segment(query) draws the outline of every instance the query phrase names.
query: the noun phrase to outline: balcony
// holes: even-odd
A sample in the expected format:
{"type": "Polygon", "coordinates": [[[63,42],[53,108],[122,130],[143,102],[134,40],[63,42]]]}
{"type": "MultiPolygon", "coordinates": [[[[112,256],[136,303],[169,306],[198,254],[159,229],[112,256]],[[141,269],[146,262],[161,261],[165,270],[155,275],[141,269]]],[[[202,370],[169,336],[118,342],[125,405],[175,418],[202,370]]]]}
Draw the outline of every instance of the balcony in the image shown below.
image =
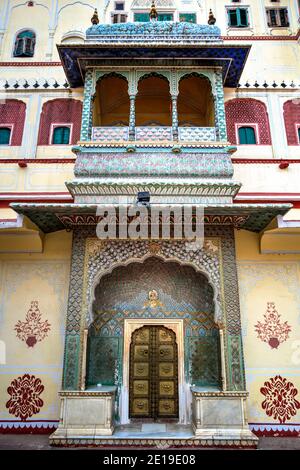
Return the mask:
{"type": "MultiPolygon", "coordinates": [[[[134,141],[141,142],[158,142],[173,141],[172,126],[137,126],[135,129],[134,141]]],[[[113,126],[109,127],[102,126],[92,127],[92,141],[101,143],[108,142],[120,142],[129,141],[129,126],[113,126]]],[[[182,142],[216,142],[216,131],[215,127],[182,127],[178,126],[178,140],[182,142]]]]}

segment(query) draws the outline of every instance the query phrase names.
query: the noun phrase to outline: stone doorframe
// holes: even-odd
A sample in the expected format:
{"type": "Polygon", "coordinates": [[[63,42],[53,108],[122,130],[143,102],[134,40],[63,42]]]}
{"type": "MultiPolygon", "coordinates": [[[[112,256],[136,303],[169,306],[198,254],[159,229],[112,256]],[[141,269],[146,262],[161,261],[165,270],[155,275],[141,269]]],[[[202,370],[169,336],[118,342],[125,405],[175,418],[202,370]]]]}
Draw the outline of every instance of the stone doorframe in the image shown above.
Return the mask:
{"type": "Polygon", "coordinates": [[[190,422],[191,400],[191,394],[189,385],[184,382],[184,335],[183,320],[159,318],[161,319],[140,319],[124,319],[124,339],[123,362],[123,384],[121,388],[120,401],[120,424],[126,424],[130,423],[129,414],[129,378],[130,356],[130,345],[133,332],[143,326],[154,325],[164,326],[170,329],[175,333],[178,350],[178,386],[179,408],[179,424],[185,424],[190,422]]]}

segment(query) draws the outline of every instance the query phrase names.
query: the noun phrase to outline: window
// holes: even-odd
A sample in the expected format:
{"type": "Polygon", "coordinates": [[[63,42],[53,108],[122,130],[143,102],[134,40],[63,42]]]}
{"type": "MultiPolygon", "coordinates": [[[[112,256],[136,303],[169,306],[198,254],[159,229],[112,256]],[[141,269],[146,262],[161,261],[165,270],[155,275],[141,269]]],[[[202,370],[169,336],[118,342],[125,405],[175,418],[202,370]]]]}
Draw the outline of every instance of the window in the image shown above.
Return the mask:
{"type": "Polygon", "coordinates": [[[10,144],[11,132],[11,128],[7,127],[4,127],[0,128],[0,145],[8,145],[10,144]]]}
{"type": "Polygon", "coordinates": [[[297,130],[298,138],[298,142],[300,146],[300,125],[297,130]]]}
{"type": "Polygon", "coordinates": [[[70,127],[64,126],[56,126],[58,127],[54,127],[53,131],[52,140],[52,144],[55,145],[68,145],[70,141],[70,127]]]}
{"type": "Polygon", "coordinates": [[[124,10],[124,2],[115,2],[115,10],[118,11],[124,10]]]}
{"type": "Polygon", "coordinates": [[[158,21],[173,21],[173,14],[171,13],[158,13],[158,21]]]}
{"type": "Polygon", "coordinates": [[[236,28],[249,27],[248,12],[247,8],[231,8],[227,10],[228,18],[228,23],[229,27],[234,27],[236,28]]]}
{"type": "Polygon", "coordinates": [[[242,145],[254,145],[257,143],[256,140],[255,131],[253,127],[249,127],[243,126],[244,127],[239,127],[238,130],[239,144],[242,145]]]}
{"type": "Polygon", "coordinates": [[[112,14],[112,23],[116,24],[117,23],[126,23],[127,21],[127,14],[112,14]]]}
{"type": "Polygon", "coordinates": [[[267,18],[267,22],[269,27],[288,27],[289,25],[288,12],[287,8],[276,8],[272,9],[268,9],[266,10],[267,18]]]}
{"type": "MultiPolygon", "coordinates": [[[[134,13],[134,22],[149,22],[150,20],[148,11],[146,14],[146,12],[144,13],[134,13]]],[[[173,14],[171,13],[158,13],[158,21],[173,21],[173,14]]]]}
{"type": "Polygon", "coordinates": [[[196,13],[179,13],[179,21],[182,22],[196,23],[196,13]]]}
{"type": "Polygon", "coordinates": [[[36,37],[34,32],[29,30],[27,30],[19,33],[18,33],[15,41],[13,57],[33,57],[35,45],[36,37]]]}

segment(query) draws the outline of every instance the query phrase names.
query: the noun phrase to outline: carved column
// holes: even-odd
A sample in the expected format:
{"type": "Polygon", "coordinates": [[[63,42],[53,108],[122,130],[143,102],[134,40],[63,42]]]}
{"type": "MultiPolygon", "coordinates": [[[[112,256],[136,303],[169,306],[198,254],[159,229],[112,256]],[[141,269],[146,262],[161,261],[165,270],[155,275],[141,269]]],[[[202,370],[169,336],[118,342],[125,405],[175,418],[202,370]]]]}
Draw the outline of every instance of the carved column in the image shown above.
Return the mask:
{"type": "Polygon", "coordinates": [[[217,139],[221,141],[227,141],[227,132],[225,114],[224,98],[223,81],[222,72],[218,70],[215,74],[215,97],[214,101],[215,111],[215,123],[217,139]]]}
{"type": "Polygon", "coordinates": [[[135,103],[136,95],[134,94],[129,96],[130,100],[130,107],[129,126],[129,140],[131,141],[135,140],[135,103]]]}
{"type": "Polygon", "coordinates": [[[82,118],[81,134],[80,139],[82,141],[87,141],[91,139],[92,125],[93,98],[94,89],[93,82],[93,74],[91,70],[87,70],[85,78],[84,93],[83,103],[82,118]]]}
{"type": "Polygon", "coordinates": [[[178,140],[178,120],[177,101],[178,96],[177,94],[171,96],[172,102],[172,128],[173,140],[178,140]]]}

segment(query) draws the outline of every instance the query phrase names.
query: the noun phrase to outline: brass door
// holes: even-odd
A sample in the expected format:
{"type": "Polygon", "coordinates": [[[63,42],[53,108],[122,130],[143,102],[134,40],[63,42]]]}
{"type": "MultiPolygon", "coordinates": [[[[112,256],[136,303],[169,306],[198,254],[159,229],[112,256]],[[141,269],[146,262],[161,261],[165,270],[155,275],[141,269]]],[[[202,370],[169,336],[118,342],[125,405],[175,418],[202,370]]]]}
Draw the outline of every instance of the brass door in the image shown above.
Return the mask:
{"type": "Polygon", "coordinates": [[[163,326],[149,325],[136,330],[132,335],[130,348],[129,407],[129,414],[131,418],[151,418],[155,419],[168,418],[178,418],[178,353],[175,333],[171,330],[163,326]]]}

